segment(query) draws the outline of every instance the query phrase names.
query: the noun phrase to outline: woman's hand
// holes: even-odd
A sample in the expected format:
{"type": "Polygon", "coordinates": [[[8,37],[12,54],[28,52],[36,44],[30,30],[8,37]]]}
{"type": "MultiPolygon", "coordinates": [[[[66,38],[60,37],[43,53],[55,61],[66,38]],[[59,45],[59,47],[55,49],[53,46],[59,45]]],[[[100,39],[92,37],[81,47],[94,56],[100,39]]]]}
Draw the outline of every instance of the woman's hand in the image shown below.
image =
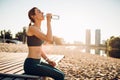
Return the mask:
{"type": "Polygon", "coordinates": [[[48,22],[51,22],[52,14],[51,13],[47,13],[46,16],[48,22]]]}
{"type": "Polygon", "coordinates": [[[56,66],[56,63],[54,61],[50,60],[47,61],[47,62],[54,67],[56,66]]]}

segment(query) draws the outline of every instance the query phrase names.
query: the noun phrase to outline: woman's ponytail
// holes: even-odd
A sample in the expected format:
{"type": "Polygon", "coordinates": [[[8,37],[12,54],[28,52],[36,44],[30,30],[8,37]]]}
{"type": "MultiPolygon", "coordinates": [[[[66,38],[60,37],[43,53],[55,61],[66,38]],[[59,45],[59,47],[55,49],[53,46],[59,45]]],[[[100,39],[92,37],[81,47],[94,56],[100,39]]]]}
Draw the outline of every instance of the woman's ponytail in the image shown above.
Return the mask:
{"type": "Polygon", "coordinates": [[[32,22],[30,22],[29,25],[30,27],[32,24],[32,22]]]}
{"type": "Polygon", "coordinates": [[[30,21],[29,26],[33,25],[31,24],[34,23],[34,20],[31,16],[35,15],[35,9],[36,9],[38,8],[34,7],[28,12],[28,16],[31,22],[30,21]]]}

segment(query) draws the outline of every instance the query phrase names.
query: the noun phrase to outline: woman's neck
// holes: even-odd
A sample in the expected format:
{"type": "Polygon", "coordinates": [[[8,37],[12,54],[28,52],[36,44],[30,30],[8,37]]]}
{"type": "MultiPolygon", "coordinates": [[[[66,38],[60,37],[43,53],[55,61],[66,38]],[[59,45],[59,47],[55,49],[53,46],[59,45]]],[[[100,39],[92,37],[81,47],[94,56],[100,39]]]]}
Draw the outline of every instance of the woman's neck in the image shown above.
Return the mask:
{"type": "Polygon", "coordinates": [[[40,22],[36,21],[34,24],[35,27],[40,28],[41,26],[41,22],[39,21],[40,22]]]}

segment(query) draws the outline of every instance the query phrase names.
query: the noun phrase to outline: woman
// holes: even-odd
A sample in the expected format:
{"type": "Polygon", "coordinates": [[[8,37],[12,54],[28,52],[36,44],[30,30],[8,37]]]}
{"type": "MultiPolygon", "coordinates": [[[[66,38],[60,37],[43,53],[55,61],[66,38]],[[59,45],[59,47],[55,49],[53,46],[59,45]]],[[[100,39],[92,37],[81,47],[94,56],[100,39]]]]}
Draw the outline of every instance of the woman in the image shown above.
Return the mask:
{"type": "Polygon", "coordinates": [[[55,68],[56,63],[55,62],[50,60],[46,55],[43,49],[42,48],[42,44],[44,41],[51,42],[53,41],[52,35],[51,22],[51,18],[52,14],[48,13],[46,16],[47,20],[47,32],[46,36],[45,34],[41,32],[41,23],[44,19],[43,12],[41,12],[38,8],[34,7],[28,12],[28,14],[29,18],[33,24],[32,23],[32,26],[30,22],[28,30],[26,34],[27,34],[27,43],[29,52],[28,56],[25,61],[24,64],[24,70],[26,74],[36,75],[45,77],[46,76],[50,77],[56,80],[64,80],[64,73],[59,70],[55,68]],[[41,57],[45,59],[49,64],[45,63],[44,63],[40,61],[41,57]]]}

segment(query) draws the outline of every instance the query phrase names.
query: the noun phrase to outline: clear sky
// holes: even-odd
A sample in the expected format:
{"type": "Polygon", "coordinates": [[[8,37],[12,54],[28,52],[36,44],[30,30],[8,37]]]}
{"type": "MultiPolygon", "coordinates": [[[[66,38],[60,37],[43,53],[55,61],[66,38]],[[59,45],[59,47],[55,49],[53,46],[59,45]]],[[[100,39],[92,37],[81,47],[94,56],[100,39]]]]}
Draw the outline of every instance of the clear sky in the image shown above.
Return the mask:
{"type": "MultiPolygon", "coordinates": [[[[35,6],[36,7],[37,7],[42,11],[45,13],[49,13],[56,14],[60,16],[60,20],[52,20],[53,35],[55,35],[63,38],[68,41],[79,41],[84,42],[85,40],[85,30],[87,29],[91,29],[92,41],[94,41],[94,34],[96,29],[101,29],[101,40],[107,39],[111,36],[119,36],[120,34],[120,0],[0,0],[0,30],[4,30],[2,29],[8,30],[10,29],[13,34],[17,33],[18,31],[22,31],[22,30],[24,26],[28,26],[29,22],[30,22],[28,18],[28,10],[35,6]]],[[[43,21],[42,29],[45,30],[46,30],[46,28],[45,21],[43,21]]]]}

